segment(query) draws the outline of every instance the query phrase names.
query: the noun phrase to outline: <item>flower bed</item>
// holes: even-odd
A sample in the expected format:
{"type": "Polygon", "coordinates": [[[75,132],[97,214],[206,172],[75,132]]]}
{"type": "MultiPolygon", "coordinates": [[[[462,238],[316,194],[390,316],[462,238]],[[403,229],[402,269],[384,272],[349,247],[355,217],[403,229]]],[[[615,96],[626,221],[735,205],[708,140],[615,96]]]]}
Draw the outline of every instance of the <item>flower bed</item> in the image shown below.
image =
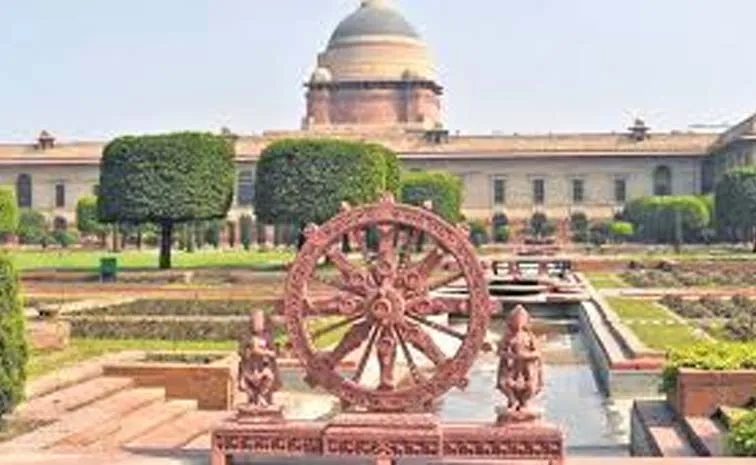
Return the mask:
{"type": "Polygon", "coordinates": [[[620,275],[621,279],[634,287],[645,288],[711,287],[717,286],[740,287],[756,286],[756,266],[748,263],[737,263],[737,265],[729,263],[698,262],[648,269],[627,270],[620,275]]]}
{"type": "Polygon", "coordinates": [[[747,341],[756,340],[756,300],[741,296],[735,296],[730,299],[723,299],[705,296],[697,300],[684,299],[678,296],[666,296],[659,302],[684,318],[696,321],[699,326],[715,331],[726,339],[734,341],[747,341]]]}
{"type": "Polygon", "coordinates": [[[668,362],[663,374],[663,388],[672,407],[680,416],[711,416],[722,406],[746,406],[756,394],[756,343],[718,343],[703,343],[683,349],[672,350],[668,355],[668,362]]]}

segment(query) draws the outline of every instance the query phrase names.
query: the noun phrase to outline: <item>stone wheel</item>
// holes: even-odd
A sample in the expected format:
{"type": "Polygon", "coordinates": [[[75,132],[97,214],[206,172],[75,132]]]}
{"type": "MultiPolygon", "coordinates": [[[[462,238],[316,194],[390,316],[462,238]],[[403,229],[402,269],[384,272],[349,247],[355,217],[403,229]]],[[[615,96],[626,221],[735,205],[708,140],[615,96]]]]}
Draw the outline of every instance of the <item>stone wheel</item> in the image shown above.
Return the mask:
{"type": "Polygon", "coordinates": [[[467,228],[449,224],[428,210],[396,203],[388,194],[378,203],[352,209],[346,208],[338,215],[319,227],[311,225],[305,229],[306,241],[289,271],[286,282],[283,312],[292,348],[304,365],[308,383],[322,388],[340,398],[345,405],[380,412],[416,411],[429,406],[452,387],[464,388],[467,383],[467,373],[483,346],[491,311],[484,271],[469,240],[467,228]],[[455,299],[435,297],[433,291],[457,280],[464,280],[470,292],[455,299]],[[463,330],[437,319],[454,311],[467,312],[467,329],[463,330]],[[314,282],[336,289],[325,298],[318,299],[308,294],[308,284],[314,282]],[[318,277],[317,263],[326,257],[334,266],[336,279],[318,277]],[[362,259],[355,260],[341,250],[345,238],[362,249],[362,259]],[[317,350],[317,341],[326,336],[334,339],[328,350],[317,350]],[[413,258],[412,253],[421,237],[427,248],[413,258]],[[373,382],[363,379],[367,368],[372,363],[373,382]],[[376,245],[371,249],[367,246],[369,234],[375,234],[376,245]],[[312,325],[313,317],[327,324],[312,325]],[[447,342],[439,344],[437,334],[447,342]]]}

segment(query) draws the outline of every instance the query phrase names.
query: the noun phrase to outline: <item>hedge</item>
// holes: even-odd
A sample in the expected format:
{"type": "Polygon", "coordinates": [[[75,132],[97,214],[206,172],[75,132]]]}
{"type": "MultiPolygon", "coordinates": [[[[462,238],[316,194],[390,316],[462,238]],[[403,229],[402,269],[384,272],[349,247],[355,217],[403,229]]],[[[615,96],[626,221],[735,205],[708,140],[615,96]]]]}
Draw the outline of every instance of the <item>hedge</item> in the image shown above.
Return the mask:
{"type": "Polygon", "coordinates": [[[151,316],[241,316],[248,315],[255,308],[260,306],[259,302],[239,300],[220,301],[216,300],[178,300],[168,299],[162,300],[146,299],[117,305],[71,313],[73,318],[81,316],[132,316],[136,315],[151,316]]]}
{"type": "Polygon", "coordinates": [[[20,212],[18,230],[19,241],[23,244],[35,245],[42,244],[49,240],[47,221],[44,215],[37,211],[30,209],[22,209],[20,212]]]}
{"type": "Polygon", "coordinates": [[[732,240],[754,240],[754,249],[756,253],[756,240],[753,236],[753,231],[756,226],[756,167],[751,166],[736,169],[726,173],[716,187],[715,192],[715,212],[716,222],[721,234],[732,240]]]}
{"type": "Polygon", "coordinates": [[[756,358],[754,354],[756,350],[756,342],[705,342],[682,348],[674,349],[669,352],[667,359],[667,364],[664,369],[662,387],[665,392],[674,388],[679,368],[690,368],[715,371],[747,369],[756,369],[756,358]]]}
{"type": "Polygon", "coordinates": [[[386,190],[397,194],[399,170],[395,154],[387,149],[374,144],[326,139],[287,139],[270,144],[262,153],[256,167],[255,202],[255,213],[259,222],[266,224],[292,224],[323,223],[337,214],[342,203],[346,201],[353,205],[357,205],[377,201],[386,190]]]}
{"type": "Polygon", "coordinates": [[[701,240],[705,229],[711,224],[711,213],[705,199],[700,196],[653,196],[636,199],[628,203],[623,214],[623,218],[634,225],[638,237],[644,240],[661,243],[673,243],[681,239],[686,242],[695,242],[701,240]],[[680,219],[681,231],[677,232],[678,214],[680,219]]]}
{"type": "Polygon", "coordinates": [[[11,412],[18,403],[23,399],[26,376],[26,365],[28,357],[28,350],[25,331],[25,318],[19,292],[19,279],[11,258],[3,252],[0,256],[0,420],[6,414],[11,412]]]}
{"type": "Polygon", "coordinates": [[[223,341],[236,340],[241,337],[248,324],[248,316],[229,316],[220,318],[171,316],[165,317],[150,315],[132,316],[80,316],[67,318],[71,325],[71,336],[77,338],[106,339],[128,339],[169,340],[198,341],[202,340],[213,341],[223,341]]]}
{"type": "Polygon", "coordinates": [[[402,194],[401,198],[403,203],[420,206],[427,201],[431,201],[433,205],[433,211],[448,221],[455,223],[462,219],[461,210],[463,195],[463,185],[461,180],[456,176],[448,172],[440,171],[418,171],[403,173],[401,186],[402,194]]]}

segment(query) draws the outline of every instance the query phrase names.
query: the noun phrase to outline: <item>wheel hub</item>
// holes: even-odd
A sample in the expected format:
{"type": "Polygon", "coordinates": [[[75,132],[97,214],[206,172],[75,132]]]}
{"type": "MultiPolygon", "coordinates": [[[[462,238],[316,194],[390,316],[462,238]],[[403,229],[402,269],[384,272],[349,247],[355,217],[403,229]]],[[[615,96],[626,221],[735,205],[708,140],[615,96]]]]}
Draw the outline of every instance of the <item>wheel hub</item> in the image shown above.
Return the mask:
{"type": "Polygon", "coordinates": [[[391,288],[381,288],[376,294],[370,306],[370,312],[379,324],[384,325],[396,324],[400,322],[404,319],[406,305],[403,297],[395,290],[391,288]]]}

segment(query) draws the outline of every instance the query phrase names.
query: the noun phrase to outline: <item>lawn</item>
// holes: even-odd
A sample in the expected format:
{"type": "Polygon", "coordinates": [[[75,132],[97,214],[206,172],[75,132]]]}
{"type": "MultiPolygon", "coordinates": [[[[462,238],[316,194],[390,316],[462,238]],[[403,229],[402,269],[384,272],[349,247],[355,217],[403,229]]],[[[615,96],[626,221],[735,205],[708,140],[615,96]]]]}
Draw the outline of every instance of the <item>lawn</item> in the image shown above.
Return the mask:
{"type": "Polygon", "coordinates": [[[693,332],[693,328],[684,324],[664,325],[651,325],[626,322],[626,324],[647,347],[654,349],[664,351],[674,348],[679,348],[692,345],[701,342],[701,338],[696,337],[693,332]]]}
{"type": "Polygon", "coordinates": [[[654,301],[629,298],[607,297],[607,301],[611,307],[618,315],[621,319],[630,321],[635,320],[662,320],[666,321],[674,319],[670,311],[665,308],[654,301]]]}
{"type": "MultiPolygon", "coordinates": [[[[15,250],[10,252],[18,268],[22,270],[49,269],[61,269],[95,271],[99,270],[100,259],[107,257],[117,257],[119,269],[156,269],[158,265],[158,250],[130,250],[118,253],[105,251],[57,250],[45,251],[39,250],[15,250]]],[[[172,255],[172,263],[175,268],[239,267],[264,269],[277,269],[294,258],[295,253],[286,251],[205,250],[189,253],[175,250],[172,255]]]]}
{"type": "Polygon", "coordinates": [[[594,272],[590,272],[584,274],[591,284],[596,290],[605,289],[625,288],[629,287],[627,283],[620,278],[616,273],[594,272]]]}

